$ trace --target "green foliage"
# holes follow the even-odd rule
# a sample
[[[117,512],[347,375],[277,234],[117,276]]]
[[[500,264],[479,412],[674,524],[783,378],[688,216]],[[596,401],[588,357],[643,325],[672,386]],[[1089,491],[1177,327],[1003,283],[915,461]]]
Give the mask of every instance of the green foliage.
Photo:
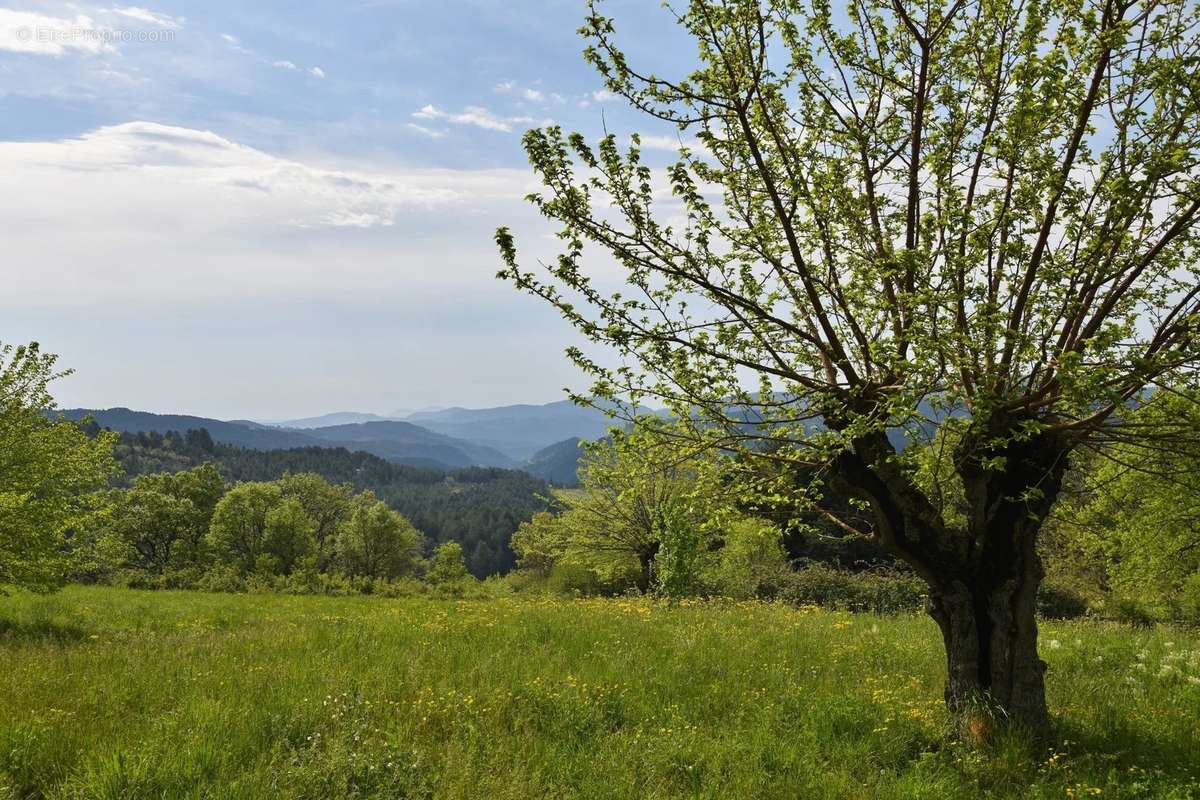
[[[738,599],[775,598],[789,579],[791,571],[778,528],[762,519],[745,518],[730,522],[725,528],[722,546],[707,579],[722,595]]]
[[[426,573],[427,580],[435,586],[447,586],[461,583],[468,579],[469,575],[463,556],[461,545],[456,542],[445,542],[435,548],[429,561]]]
[[[0,592],[6,584],[44,592],[61,586],[71,565],[66,537],[89,523],[99,508],[95,491],[103,487],[114,470],[112,447],[116,437],[107,433],[90,439],[76,424],[54,417],[55,404],[48,390],[50,382],[66,373],[56,371],[57,356],[41,352],[37,343],[14,347],[0,342]]]
[[[317,524],[321,569],[329,569],[333,559],[331,534],[347,513],[348,495],[354,491],[373,491],[379,499],[407,518],[430,542],[459,541],[468,557],[468,567],[477,577],[508,572],[516,563],[508,542],[519,525],[547,507],[548,484],[523,472],[491,468],[470,468],[451,471],[400,465],[367,453],[337,448],[306,447],[283,450],[252,450],[214,442],[203,429],[185,432],[121,434],[115,455],[129,476],[181,469],[212,462],[228,482],[281,481],[285,493],[297,495]],[[312,476],[318,476],[328,483],[318,484]]]
[[[244,573],[253,570],[260,555],[264,555],[269,513],[283,502],[282,492],[278,485],[264,482],[235,484],[216,505],[207,539],[209,545],[220,560],[236,564]]]
[[[676,508],[668,506],[658,509],[656,524],[660,544],[654,562],[657,581],[656,592],[673,601],[696,593],[706,554],[706,544],[698,527]]]
[[[111,552],[124,552],[120,562],[156,574],[161,574],[173,567],[203,564],[206,559],[205,540],[214,511],[225,490],[224,484],[217,470],[210,465],[204,465],[181,473],[138,476],[129,490],[115,490],[111,495],[105,523],[100,529],[99,537],[109,540],[97,546],[114,548]]]
[[[852,573],[817,564],[809,564],[788,575],[777,598],[794,605],[873,612],[883,614],[913,613],[922,609],[928,589],[923,581],[909,574],[889,572],[874,572]]]
[[[405,518],[393,511],[384,503],[377,500],[373,493],[367,492],[352,499],[350,517],[338,528],[336,542],[336,562],[347,575],[386,579],[390,580],[414,575],[421,555],[422,536]]]
[[[285,498],[296,498],[313,524],[313,531],[319,556],[318,563],[322,566],[327,566],[332,558],[333,538],[350,514],[354,487],[347,482],[334,485],[317,473],[287,473],[277,481]]]
[[[1120,597],[1134,598],[1163,616],[1187,613],[1180,602],[1200,573],[1200,391],[1174,390],[1156,393],[1123,420],[1122,427],[1131,433],[1079,462],[1077,473],[1078,492],[1056,510],[1055,533],[1060,553],[1079,554],[1074,564],[1082,569],[1091,560],[1098,561],[1103,574],[1092,577]]]
[[[315,553],[317,545],[315,533],[317,525],[308,515],[302,502],[297,497],[283,497],[281,492],[281,501],[267,512],[264,523],[261,558],[265,556],[271,558],[277,567],[270,574],[289,574],[298,560]]]

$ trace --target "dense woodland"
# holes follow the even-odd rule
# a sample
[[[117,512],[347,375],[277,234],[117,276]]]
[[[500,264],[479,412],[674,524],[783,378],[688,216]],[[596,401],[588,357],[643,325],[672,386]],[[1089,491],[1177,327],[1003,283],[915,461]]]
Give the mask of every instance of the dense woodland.
[[[447,541],[459,542],[471,572],[478,577],[507,573],[516,563],[508,542],[519,524],[548,507],[549,486],[521,471],[476,467],[449,471],[396,464],[365,452],[352,452],[344,448],[307,447],[281,450],[255,450],[214,442],[204,429],[182,432],[121,433],[113,452],[124,473],[117,482],[128,486],[137,476],[186,470],[210,462],[227,482],[276,480],[287,474],[313,473],[334,484],[348,484],[359,491],[370,491],[404,516],[427,538],[428,548]]]

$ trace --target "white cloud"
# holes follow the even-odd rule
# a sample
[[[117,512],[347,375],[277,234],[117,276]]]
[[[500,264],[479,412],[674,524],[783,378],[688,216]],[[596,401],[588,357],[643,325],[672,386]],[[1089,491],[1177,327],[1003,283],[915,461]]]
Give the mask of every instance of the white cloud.
[[[476,106],[468,106],[461,112],[454,113],[445,111],[430,104],[411,114],[414,118],[426,120],[439,120],[458,125],[467,125],[489,130],[504,132],[512,132],[514,123],[529,122],[528,118],[503,118],[484,108]]]
[[[314,66],[310,68],[304,69],[293,62],[289,60],[277,60],[272,62],[272,66],[290,71],[305,72],[317,78],[321,79],[325,78],[326,74],[322,68]]]
[[[516,87],[516,83],[511,80],[507,80],[497,83],[494,87],[494,91],[498,93],[511,93]]]
[[[527,100],[534,102],[541,102],[545,100],[545,96],[541,91],[531,88],[527,88],[522,91],[522,96]]]
[[[490,233],[499,219],[513,222],[533,216],[520,199],[534,187],[533,175],[526,170],[465,170],[385,168],[373,163],[332,168],[277,156],[230,140],[213,132],[133,121],[95,130],[77,138],[36,142],[0,142],[0,217],[6,220],[5,262],[20,278],[10,290],[0,294],[0,310],[15,303],[72,304],[125,294],[152,304],[207,297],[303,296],[317,301],[343,290],[370,297],[381,291],[395,293],[462,282],[487,285],[495,267]]]
[[[128,7],[113,7],[112,12],[123,17],[147,23],[171,30],[180,30],[186,21],[184,17],[172,17],[168,15],[154,12],[144,8],[135,6]]]
[[[21,170],[39,186],[89,175],[93,182],[133,189],[127,183],[143,181],[161,195],[168,208],[173,198],[196,199],[220,197],[238,210],[223,221],[234,224],[239,218],[255,224],[281,227],[366,227],[391,225],[400,209],[457,204],[466,198],[455,190],[382,176],[367,176],[351,172],[328,170],[277,157],[233,142],[214,133],[145,122],[135,122],[101,128],[79,138],[48,142],[0,142],[0,163]],[[221,225],[223,214],[209,224]]]
[[[93,54],[115,51],[112,31],[96,23],[90,16],[78,15],[70,18],[49,16],[37,13],[0,8],[0,51],[56,56],[60,56],[70,51]]]
[[[643,135],[639,135],[640,145],[643,149],[676,152],[683,146],[694,152],[706,151],[704,145],[696,138],[661,135]]]
[[[591,100],[598,102],[609,102],[617,99],[618,95],[606,89],[596,91],[591,94]]]
[[[442,138],[446,135],[444,131],[438,130],[414,123],[407,123],[406,127],[421,134],[431,138]]]

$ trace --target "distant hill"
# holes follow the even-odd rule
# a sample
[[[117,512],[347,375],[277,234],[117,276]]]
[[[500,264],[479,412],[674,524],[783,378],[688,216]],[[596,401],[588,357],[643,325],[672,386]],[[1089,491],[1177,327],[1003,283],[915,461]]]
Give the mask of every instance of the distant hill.
[[[404,416],[404,414],[394,417],[387,417],[371,413],[357,412],[334,412],[314,417],[263,423],[278,428],[309,429],[349,424],[362,423],[376,421],[388,421],[397,419]]]
[[[80,419],[86,416],[92,416],[99,426],[121,432],[182,431],[205,428],[215,441],[247,448],[263,450],[310,446],[319,443],[303,433],[283,430],[250,422],[230,422],[187,415],[156,414],[120,407],[103,410],[91,409],[70,409],[60,412],[70,419]]]
[[[522,465],[521,469],[536,477],[558,486],[570,488],[579,486],[578,470],[584,454],[579,437],[572,437],[542,449]]]
[[[429,430],[408,422],[371,422],[303,430],[280,428],[247,421],[225,421],[185,415],[166,415],[115,408],[106,410],[72,409],[61,412],[70,419],[77,419],[91,415],[100,426],[121,432],[180,431],[205,428],[216,442],[257,450],[273,450],[308,447],[344,447],[350,450],[367,452],[397,463],[446,469],[457,469],[471,466],[502,467],[516,466],[514,460],[492,449]]]
[[[545,448],[571,438],[594,439],[603,437],[610,426],[619,423],[610,419],[599,409],[578,406],[568,400],[541,405],[518,405],[481,409],[450,408],[437,411],[418,412],[408,416],[406,420],[442,434],[468,440],[500,451],[516,461],[526,461]]]
[[[398,421],[377,421],[312,429],[304,432],[332,446],[342,446],[352,450],[358,449],[401,463],[410,463],[416,458],[441,463],[453,468],[469,466],[516,467],[515,460],[492,448],[436,432],[410,422]]]

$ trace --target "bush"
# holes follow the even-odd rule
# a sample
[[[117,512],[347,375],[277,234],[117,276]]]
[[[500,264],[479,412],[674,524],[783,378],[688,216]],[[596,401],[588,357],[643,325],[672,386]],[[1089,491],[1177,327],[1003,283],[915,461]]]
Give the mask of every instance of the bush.
[[[1110,616],[1117,621],[1136,627],[1143,628],[1152,627],[1155,623],[1154,615],[1147,607],[1135,599],[1126,597],[1116,597],[1109,604],[1107,608]]]
[[[879,571],[851,573],[819,564],[809,564],[786,576],[777,599],[795,605],[814,605],[830,608],[886,614],[910,613],[919,611],[923,606],[927,590],[925,584],[916,576],[896,571]]]
[[[1200,573],[1196,573],[1185,580],[1179,590],[1171,599],[1171,609],[1172,617],[1181,622],[1192,625],[1200,625]]]
[[[1089,610],[1088,603],[1084,597],[1072,589],[1057,583],[1045,582],[1040,586],[1037,598],[1037,612],[1044,619],[1075,619],[1086,615]]]
[[[231,564],[216,564],[207,571],[200,579],[197,586],[200,590],[210,592],[240,592],[245,591],[246,586],[235,566]]]
[[[792,572],[782,545],[779,530],[768,522],[751,518],[747,518],[729,523],[724,538],[724,545],[719,552],[715,563],[708,571],[706,577],[718,594],[737,599],[770,599],[778,596]]]

